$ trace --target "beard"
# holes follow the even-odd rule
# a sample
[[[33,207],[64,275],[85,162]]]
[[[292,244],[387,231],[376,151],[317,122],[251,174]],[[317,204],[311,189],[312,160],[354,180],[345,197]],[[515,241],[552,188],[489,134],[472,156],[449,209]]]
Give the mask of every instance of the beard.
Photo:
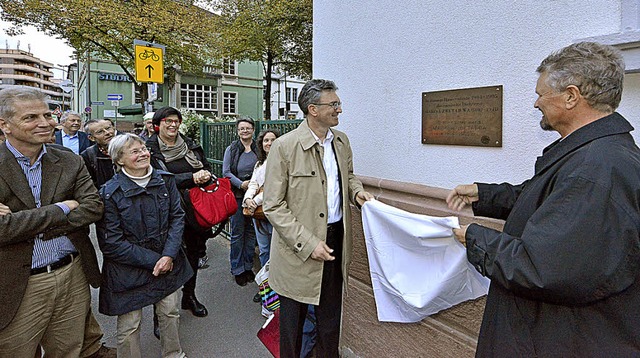
[[[553,128],[544,115],[543,114],[542,118],[539,123],[542,130],[547,131],[551,131],[555,130]]]

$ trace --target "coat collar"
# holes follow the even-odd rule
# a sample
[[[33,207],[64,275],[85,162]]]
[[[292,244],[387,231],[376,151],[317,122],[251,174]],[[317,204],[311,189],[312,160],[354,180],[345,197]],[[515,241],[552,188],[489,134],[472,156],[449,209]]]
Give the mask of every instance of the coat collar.
[[[307,150],[313,147],[317,142],[308,124],[308,119],[305,118],[301,123],[298,128],[299,132],[300,130],[299,140],[304,150]],[[338,132],[331,129],[329,129],[334,135],[334,141],[342,142],[342,138],[338,134]]]
[[[569,153],[582,146],[594,140],[604,137],[619,134],[628,133],[634,129],[628,121],[622,116],[616,112],[613,113],[584,126],[575,131],[563,140],[557,140],[543,150],[543,155],[538,158],[535,165],[535,173],[539,173],[555,163]]]
[[[164,180],[158,172],[157,170],[153,169],[149,182],[145,188],[140,186],[131,180],[131,179],[121,172],[118,173],[113,177],[123,191],[125,197],[129,197],[133,196],[138,195],[143,192],[148,188],[157,186],[164,185]]]

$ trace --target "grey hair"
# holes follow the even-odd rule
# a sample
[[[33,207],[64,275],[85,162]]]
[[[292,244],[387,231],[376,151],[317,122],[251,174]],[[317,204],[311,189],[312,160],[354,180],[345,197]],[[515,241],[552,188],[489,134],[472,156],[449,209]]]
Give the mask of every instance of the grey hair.
[[[117,172],[120,172],[123,167],[117,163],[122,159],[123,153],[124,148],[125,148],[136,142],[144,145],[145,141],[138,136],[134,134],[130,133],[124,133],[114,137],[110,142],[108,148],[108,153],[112,160]]]
[[[249,124],[253,127],[251,128],[255,128],[255,124],[254,120],[249,117],[245,116],[240,116],[236,121],[235,125],[237,129],[239,127],[240,123],[244,122]]]
[[[105,120],[110,122],[113,126],[113,123],[111,119],[109,118],[94,118],[96,119],[91,119],[87,120],[84,124],[84,127],[87,132],[92,135],[93,133],[93,131],[89,128],[94,124],[96,124],[100,122]]]
[[[75,116],[81,119],[82,117],[78,112],[72,111],[67,111],[63,113],[60,119],[60,123],[65,123],[67,119],[71,116]]]
[[[0,90],[0,117],[6,120],[10,120],[15,116],[16,112],[15,104],[19,101],[41,101],[45,103],[47,102],[48,96],[38,89],[25,87],[11,87]]]
[[[301,90],[298,99],[298,104],[300,108],[305,116],[308,114],[308,106],[318,102],[323,92],[328,91],[332,91],[334,92],[338,90],[338,88],[334,82],[329,80],[319,79],[312,79],[305,84]]]
[[[536,71],[541,74],[547,74],[546,84],[556,91],[563,91],[568,85],[575,85],[579,89],[581,94],[592,108],[604,112],[614,112],[619,105],[622,95],[625,64],[622,56],[618,50],[613,47],[593,42],[580,42],[566,47],[550,55],[542,61]]]

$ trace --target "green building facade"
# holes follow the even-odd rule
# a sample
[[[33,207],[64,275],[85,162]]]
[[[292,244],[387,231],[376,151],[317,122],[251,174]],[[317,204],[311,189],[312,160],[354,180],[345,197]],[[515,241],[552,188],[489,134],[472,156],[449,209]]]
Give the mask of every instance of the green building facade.
[[[262,119],[263,109],[263,70],[260,63],[248,61],[242,62],[225,61],[222,69],[211,66],[206,67],[203,76],[177,72],[174,85],[170,88],[167,84],[157,86],[157,99],[147,105],[147,110],[154,110],[167,105],[193,110],[208,117],[235,117],[244,116],[257,120]],[[84,113],[85,119],[106,117],[116,120],[118,129],[124,131],[133,130],[133,124],[141,125],[144,112],[140,99],[136,100],[137,93],[132,79],[116,64],[108,61],[92,59],[78,62],[76,70],[76,99],[75,107],[78,112]],[[117,102],[108,99],[108,94],[120,94],[124,98]]]

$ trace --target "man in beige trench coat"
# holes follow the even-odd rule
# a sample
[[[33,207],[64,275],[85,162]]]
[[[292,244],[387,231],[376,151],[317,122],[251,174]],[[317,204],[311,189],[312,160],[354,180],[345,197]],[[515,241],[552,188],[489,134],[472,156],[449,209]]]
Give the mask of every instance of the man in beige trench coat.
[[[314,304],[317,323],[317,355],[321,357],[338,357],[343,283],[346,284],[351,254],[351,219],[349,203],[361,205],[367,200],[373,199],[353,173],[352,152],[348,138],[344,133],[330,128],[338,125],[338,116],[342,112],[340,100],[336,93],[337,88],[332,81],[316,79],[307,82],[300,92],[298,103],[306,118],[298,128],[277,139],[272,145],[267,163],[264,190],[264,211],[274,228],[271,246],[270,267],[270,285],[280,296],[280,357],[299,357],[301,346],[302,330],[309,304]]]

